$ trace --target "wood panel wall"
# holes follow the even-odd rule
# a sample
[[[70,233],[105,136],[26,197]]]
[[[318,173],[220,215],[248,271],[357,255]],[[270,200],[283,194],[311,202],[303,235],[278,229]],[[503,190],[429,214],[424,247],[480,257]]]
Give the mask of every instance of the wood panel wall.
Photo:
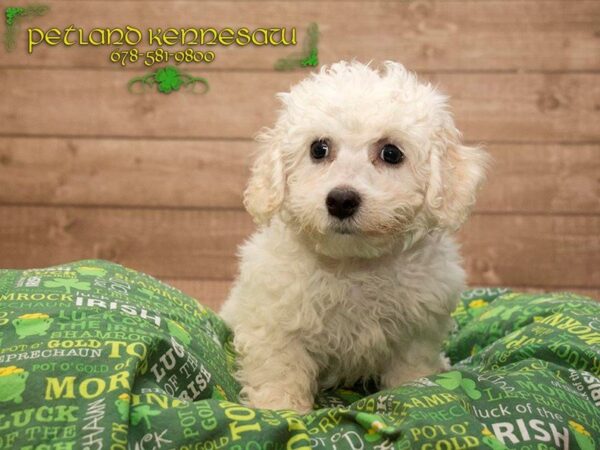
[[[74,24],[86,28],[129,24],[139,26],[298,26],[300,39],[307,24],[315,20],[321,29],[320,56],[322,64],[350,58],[377,63],[389,59],[400,61],[451,95],[457,123],[467,141],[484,144],[496,161],[472,218],[460,233],[471,285],[501,285],[538,290],[571,290],[600,296],[600,2],[564,0],[496,1],[217,1],[213,2],[116,0],[61,1],[47,0],[51,13],[26,23],[44,28]],[[145,71],[138,66],[124,69],[108,62],[108,49],[41,47],[26,55],[24,26],[15,52],[0,54],[0,268],[19,268],[48,265],[84,258],[106,258],[145,271],[174,285],[215,308],[222,301],[236,272],[235,248],[253,231],[252,222],[240,205],[254,132],[273,121],[277,104],[273,95],[306,75],[306,71],[280,73],[273,70],[275,60],[290,53],[290,48],[219,48],[214,64],[185,68],[210,80],[211,91],[206,97],[181,93],[166,96],[155,93],[132,95],[125,90],[128,79]]]

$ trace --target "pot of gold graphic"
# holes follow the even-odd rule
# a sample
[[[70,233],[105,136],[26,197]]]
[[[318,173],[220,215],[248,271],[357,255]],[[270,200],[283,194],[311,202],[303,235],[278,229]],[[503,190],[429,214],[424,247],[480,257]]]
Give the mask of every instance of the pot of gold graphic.
[[[6,402],[13,401],[16,403],[22,403],[22,393],[24,392],[26,385],[26,381],[28,377],[28,372],[21,368],[14,366],[10,366],[6,367],[0,367],[0,402]]]
[[[21,339],[25,337],[37,335],[45,335],[53,321],[48,314],[42,313],[31,313],[22,315],[11,321],[19,338]]]

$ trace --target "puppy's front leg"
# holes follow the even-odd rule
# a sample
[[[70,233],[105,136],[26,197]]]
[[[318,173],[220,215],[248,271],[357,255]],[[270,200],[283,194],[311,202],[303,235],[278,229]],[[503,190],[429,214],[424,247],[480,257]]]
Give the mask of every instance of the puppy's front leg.
[[[448,364],[441,354],[441,344],[427,340],[422,340],[417,338],[404,351],[396,353],[389,362],[381,378],[381,384],[383,389],[393,388],[405,383],[419,378],[437,373],[448,369]]]
[[[270,409],[292,409],[302,413],[308,412],[312,409],[317,383],[317,365],[297,339],[279,334],[274,335],[270,329],[268,334],[263,330],[256,330],[247,333],[239,330],[234,339],[234,344],[240,356],[240,368],[236,376],[243,386],[241,393],[242,401],[252,407]]]

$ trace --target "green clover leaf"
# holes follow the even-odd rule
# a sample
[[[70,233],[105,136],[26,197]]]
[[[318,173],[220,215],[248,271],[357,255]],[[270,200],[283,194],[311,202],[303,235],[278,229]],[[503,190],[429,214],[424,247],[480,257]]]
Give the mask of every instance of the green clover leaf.
[[[481,392],[476,388],[476,384],[473,380],[467,379],[463,379],[461,383],[461,386],[464,392],[472,399],[476,400],[480,398],[481,398]]]
[[[482,394],[476,387],[476,383],[470,379],[464,378],[460,372],[456,371],[451,371],[440,374],[435,381],[438,385],[450,390],[454,390],[460,387],[472,399],[476,400],[480,398]]]
[[[456,371],[450,371],[452,372],[447,372],[440,374],[436,380],[437,384],[447,389],[452,390],[457,389],[460,385],[462,380],[462,376],[460,372]]]
[[[71,289],[83,290],[85,291],[90,290],[90,282],[83,282],[76,279],[67,279],[55,278],[52,280],[43,282],[45,287],[54,288],[64,288],[69,295],[71,293]]]
[[[162,412],[158,410],[154,410],[148,405],[139,405],[134,407],[131,413],[130,420],[132,425],[136,426],[143,420],[146,427],[149,431],[152,428],[150,420],[150,417],[159,415]]]
[[[176,68],[172,67],[166,67],[156,71],[155,75],[155,79],[158,84],[158,90],[164,93],[169,93],[174,90],[178,90],[183,82],[179,72]]]
[[[178,91],[181,86],[187,87],[190,86],[192,87],[191,91],[194,92],[194,87],[197,82],[204,86],[204,91],[201,93],[207,93],[209,89],[209,83],[205,78],[192,76],[189,74],[182,72],[177,68],[172,66],[167,66],[149,74],[132,78],[128,84],[128,90],[133,93],[143,93],[146,87],[156,85],[159,93],[169,94],[174,91]],[[134,92],[133,87],[139,83],[142,91]]]

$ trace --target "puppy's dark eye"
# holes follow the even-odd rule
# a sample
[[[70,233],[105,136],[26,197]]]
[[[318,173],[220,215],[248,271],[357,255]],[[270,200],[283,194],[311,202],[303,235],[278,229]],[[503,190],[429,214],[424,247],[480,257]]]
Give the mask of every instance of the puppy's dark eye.
[[[313,159],[318,160],[325,158],[329,153],[329,143],[325,140],[319,140],[312,142],[310,149],[310,154]]]
[[[386,163],[395,165],[401,163],[404,159],[404,153],[396,146],[392,144],[387,144],[382,147],[379,155],[380,159],[386,162]]]

